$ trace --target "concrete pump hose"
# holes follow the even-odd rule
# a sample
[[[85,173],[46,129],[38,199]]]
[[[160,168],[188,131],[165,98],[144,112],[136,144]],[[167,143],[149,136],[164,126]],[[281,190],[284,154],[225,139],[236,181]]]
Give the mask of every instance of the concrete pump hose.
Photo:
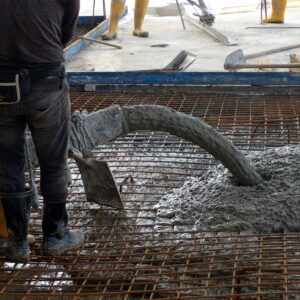
[[[235,176],[237,183],[246,186],[254,186],[263,182],[264,180],[249,163],[244,155],[226,138],[212,127],[203,122],[197,118],[162,106],[154,105],[138,105],[132,106],[122,107],[124,118],[128,132],[132,132],[140,130],[154,130],[167,132],[191,142],[199,146],[207,151],[223,164]]]

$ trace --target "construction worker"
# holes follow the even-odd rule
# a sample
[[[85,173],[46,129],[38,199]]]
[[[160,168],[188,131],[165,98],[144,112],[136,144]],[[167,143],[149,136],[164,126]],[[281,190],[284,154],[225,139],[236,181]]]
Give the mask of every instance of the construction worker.
[[[68,250],[76,249],[84,243],[84,234],[80,230],[68,230],[68,217],[66,205],[68,177],[67,172],[67,155],[70,121],[70,112],[69,89],[63,64],[63,46],[70,41],[75,28],[79,12],[80,0],[14,0],[12,1],[0,1],[0,153],[0,199],[5,217],[5,223],[1,222],[2,227],[6,225],[9,237],[5,242],[3,238],[0,247],[0,254],[5,256],[12,261],[28,261],[30,253],[27,238],[30,215],[31,198],[32,192],[25,189],[24,170],[24,136],[26,125],[30,129],[39,162],[41,174],[41,191],[44,201],[44,206],[42,227],[43,233],[43,247],[45,255],[59,255]]]
[[[284,23],[284,18],[287,1],[288,0],[272,0],[272,11],[270,17],[264,20],[264,23],[276,23],[280,24]]]
[[[111,6],[108,30],[101,36],[103,40],[111,40],[117,38],[117,31],[119,19],[125,7],[126,0],[111,0]],[[147,9],[149,0],[135,0],[134,22],[134,26],[133,35],[139,37],[148,37],[149,33],[143,30],[142,27],[144,19]]]

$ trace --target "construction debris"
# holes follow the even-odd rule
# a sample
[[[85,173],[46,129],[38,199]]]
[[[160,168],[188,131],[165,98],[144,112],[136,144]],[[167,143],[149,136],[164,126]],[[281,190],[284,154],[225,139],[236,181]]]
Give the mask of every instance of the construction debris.
[[[162,70],[167,71],[175,71],[173,70],[179,71],[183,71],[187,69],[197,58],[197,55],[194,54],[184,50],[180,52],[179,53],[169,64],[168,64],[163,68],[162,69]]]
[[[101,41],[97,39],[94,39],[83,36],[81,36],[78,38],[85,40],[95,43],[98,43],[99,44],[108,46],[119,49],[123,49],[122,48],[121,46],[106,42]]]
[[[130,72],[151,72],[166,71],[170,72],[171,71],[183,71],[187,69],[190,65],[194,63],[194,62],[197,58],[197,55],[194,54],[184,50],[182,50],[165,66],[161,68],[157,69],[140,70],[132,71]]]
[[[203,18],[199,20],[197,19],[197,15],[199,18],[199,13],[196,12],[196,16],[194,6],[190,5],[183,5],[183,13],[184,15],[190,23],[204,31],[213,37],[218,41],[228,46],[236,45],[238,44],[237,40],[224,33],[219,29],[215,26],[213,25],[214,21],[214,19],[208,18],[212,21],[210,22],[209,23],[207,19],[203,20]]]
[[[199,9],[193,14],[198,17],[199,17],[200,23],[203,23],[209,26],[211,26],[213,25],[215,21],[215,17],[209,8],[207,2],[206,4],[205,0],[198,0],[198,4],[196,1],[192,0],[186,0],[193,6],[194,10],[195,8]]]

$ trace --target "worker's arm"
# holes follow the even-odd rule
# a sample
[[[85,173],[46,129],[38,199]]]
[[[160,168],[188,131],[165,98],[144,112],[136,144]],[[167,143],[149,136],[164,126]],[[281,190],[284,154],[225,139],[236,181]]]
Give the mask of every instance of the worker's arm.
[[[62,26],[62,41],[63,45],[66,45],[71,39],[74,33],[76,26],[79,13],[80,5],[80,0],[68,0],[66,5],[66,9]]]

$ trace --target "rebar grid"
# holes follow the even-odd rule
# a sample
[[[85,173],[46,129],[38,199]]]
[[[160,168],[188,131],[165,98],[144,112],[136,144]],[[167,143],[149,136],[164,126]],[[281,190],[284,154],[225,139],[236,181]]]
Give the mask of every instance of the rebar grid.
[[[119,211],[86,202],[80,174],[74,162],[70,161],[73,180],[68,203],[71,227],[85,229],[86,241],[83,249],[55,258],[44,257],[42,253],[41,212],[32,213],[31,232],[38,237],[32,249],[31,263],[25,264],[14,264],[1,260],[0,287],[0,296],[25,299],[190,299],[296,299],[300,293],[300,233],[273,234],[231,233],[193,229],[193,224],[162,224],[156,214],[155,205],[161,197],[173,188],[180,187],[189,176],[196,176],[216,163],[211,156],[192,144],[166,133],[141,131],[123,137],[112,143],[99,147],[95,153],[99,158],[107,161],[114,174],[125,205],[125,211]],[[197,117],[213,126],[230,139],[242,151],[262,150],[271,147],[300,143],[300,96],[251,96],[212,94],[189,94],[93,93],[72,91],[71,96],[73,110],[86,110],[90,112],[113,105],[155,104],[167,106]]]

